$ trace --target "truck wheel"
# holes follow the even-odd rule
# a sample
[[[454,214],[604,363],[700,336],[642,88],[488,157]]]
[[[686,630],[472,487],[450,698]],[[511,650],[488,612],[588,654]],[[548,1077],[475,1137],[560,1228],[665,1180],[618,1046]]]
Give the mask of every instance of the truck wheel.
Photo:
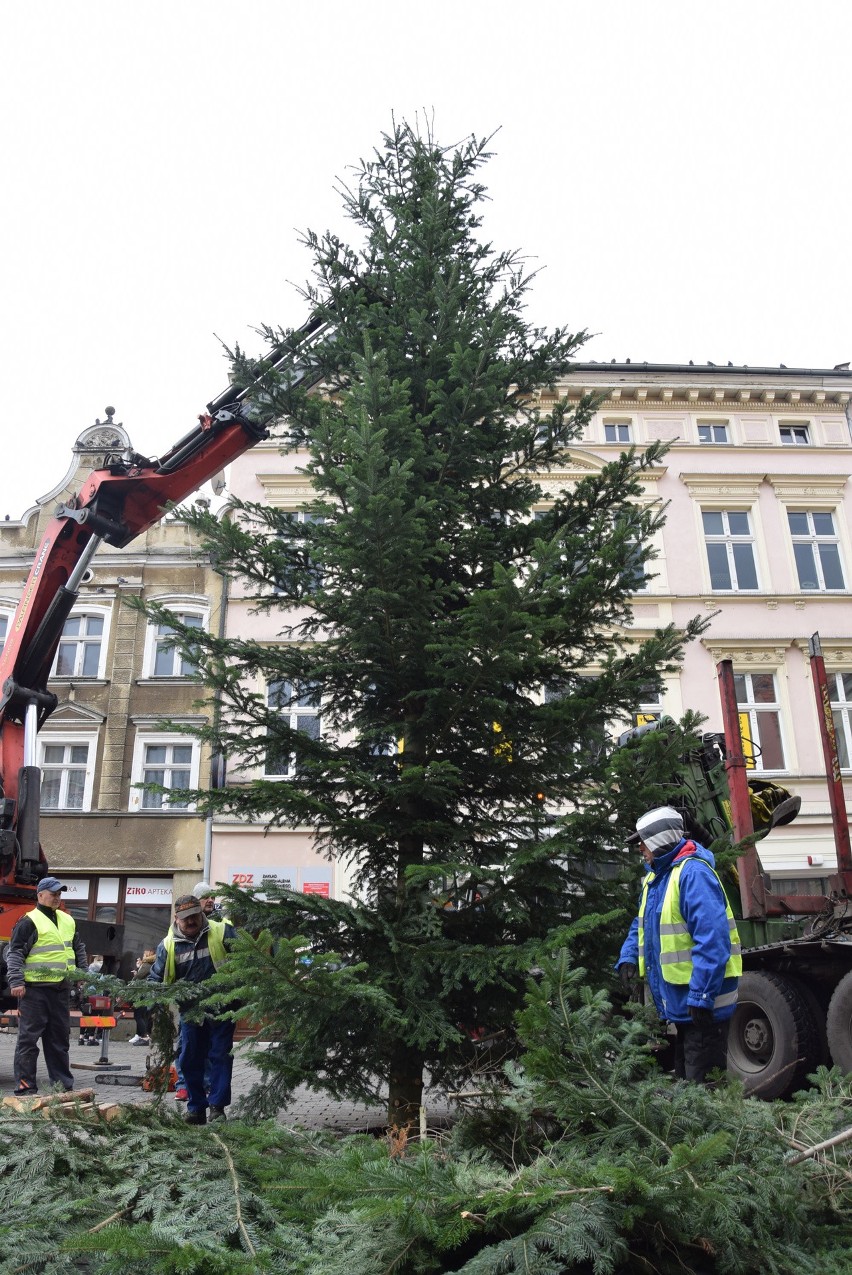
[[[852,971],[846,973],[837,985],[829,1003],[827,1018],[827,1035],[833,1063],[846,1073],[852,1072]]]
[[[728,1044],[728,1073],[744,1082],[745,1092],[766,1100],[785,1097],[799,1089],[806,1075],[815,1069],[819,1053],[819,1039],[816,1025],[808,1005],[795,984],[774,973],[749,971],[742,976],[739,987],[738,1003],[730,1025]]]

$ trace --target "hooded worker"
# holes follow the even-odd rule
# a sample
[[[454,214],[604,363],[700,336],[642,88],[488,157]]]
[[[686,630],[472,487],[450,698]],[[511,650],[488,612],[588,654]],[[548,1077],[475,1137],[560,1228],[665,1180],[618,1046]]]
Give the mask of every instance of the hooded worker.
[[[620,953],[617,967],[624,982],[636,969],[648,985],[660,1018],[676,1027],[675,1075],[690,1080],[705,1083],[709,1071],[726,1068],[728,1027],[736,1006],[739,979],[742,969],[740,941],[732,911],[715,868],[714,855],[697,841],[685,838],[683,815],[668,805],[650,810],[636,821],[636,837],[646,865],[638,913]]]

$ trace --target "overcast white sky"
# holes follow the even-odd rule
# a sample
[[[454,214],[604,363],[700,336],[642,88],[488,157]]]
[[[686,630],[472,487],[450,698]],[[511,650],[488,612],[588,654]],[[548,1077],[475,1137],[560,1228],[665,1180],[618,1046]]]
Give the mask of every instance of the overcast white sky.
[[[259,349],[250,329],[261,322],[298,326],[307,315],[290,282],[303,282],[309,265],[297,231],[343,226],[334,180],[376,144],[392,119],[428,110],[442,142],[500,129],[484,179],[493,198],[486,229],[499,247],[520,247],[543,268],[531,297],[531,320],[593,330],[585,358],[827,366],[852,358],[850,221],[851,191],[849,63],[852,7],[847,0],[627,0],[524,0],[432,0],[421,5],[400,0],[107,0],[10,0],[4,8],[4,64],[0,93],[3,174],[0,321],[3,414],[0,513],[16,517],[64,476],[74,438],[112,403],[139,451],[154,455],[178,439],[227,380],[217,336]]]

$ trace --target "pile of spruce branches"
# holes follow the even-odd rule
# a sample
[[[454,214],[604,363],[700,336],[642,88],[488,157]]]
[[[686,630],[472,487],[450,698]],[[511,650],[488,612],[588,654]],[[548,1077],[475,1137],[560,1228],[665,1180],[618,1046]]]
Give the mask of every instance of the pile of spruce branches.
[[[788,1103],[761,1103],[723,1080],[715,1090],[674,1082],[655,1066],[653,1028],[640,1019],[625,1020],[561,953],[545,963],[522,1016],[523,1061],[490,1084],[483,1083],[450,1133],[417,1141],[398,1128],[382,1138],[311,1133],[287,1127],[286,1118],[188,1129],[162,1105],[131,1106],[112,1123],[70,1115],[52,1120],[11,1112],[2,1114],[4,1156],[0,1176],[4,1272],[216,1275],[268,1272],[296,1275],[421,1275],[430,1272],[609,1275],[737,1273],[847,1275],[852,1241],[852,1140],[813,1150],[852,1124],[852,1079],[821,1070],[810,1089]]]

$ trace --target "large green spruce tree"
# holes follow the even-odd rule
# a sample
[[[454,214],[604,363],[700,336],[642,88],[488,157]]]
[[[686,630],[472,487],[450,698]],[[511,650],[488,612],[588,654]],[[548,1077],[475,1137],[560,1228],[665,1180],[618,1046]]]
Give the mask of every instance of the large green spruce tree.
[[[494,250],[482,233],[484,141],[473,138],[448,149],[405,123],[396,127],[341,195],[357,233],[351,246],[334,234],[306,235],[315,270],[306,297],[317,323],[310,337],[265,328],[271,351],[265,362],[234,355],[234,376],[260,382],[256,405],[274,416],[283,449],[296,451],[317,495],[302,517],[265,505],[235,503],[228,518],[192,513],[220,565],[281,621],[275,645],[178,629],[218,706],[203,734],[229,759],[229,787],[195,796],[201,810],[228,811],[252,822],[313,829],[319,850],[351,865],[358,893],[347,901],[289,894],[273,903],[241,901],[249,932],[227,976],[279,1045],[262,1056],[277,1100],[303,1079],[337,1094],[367,1097],[389,1088],[389,1121],[416,1122],[425,1073],[450,1081],[470,1059],[472,1035],[507,1031],[547,937],[597,903],[595,869],[620,843],[616,817],[635,812],[642,795],[612,780],[600,739],[679,658],[686,635],[670,627],[643,641],[629,639],[631,597],[650,560],[649,539],[662,513],[640,500],[642,472],[660,460],[660,448],[626,454],[545,497],[540,478],[566,470],[594,401],[540,407],[540,391],[558,387],[585,335],[534,328],[524,315],[530,280],[519,254]],[[296,728],[298,702],[320,707],[319,737]],[[272,368],[283,343],[307,379]]]

